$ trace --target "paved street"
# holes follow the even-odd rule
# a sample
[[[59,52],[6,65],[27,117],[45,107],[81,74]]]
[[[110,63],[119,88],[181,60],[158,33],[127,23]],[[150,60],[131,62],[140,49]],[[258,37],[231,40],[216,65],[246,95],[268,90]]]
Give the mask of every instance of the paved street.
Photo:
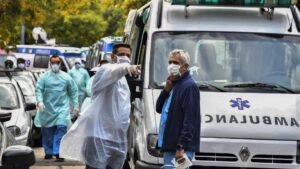
[[[66,160],[65,162],[55,162],[55,159],[49,160],[44,160],[44,155],[43,148],[37,147],[39,148],[34,148],[34,150],[37,160],[36,164],[33,166],[29,168],[32,169],[83,169],[85,168],[83,164],[79,162],[75,161]]]

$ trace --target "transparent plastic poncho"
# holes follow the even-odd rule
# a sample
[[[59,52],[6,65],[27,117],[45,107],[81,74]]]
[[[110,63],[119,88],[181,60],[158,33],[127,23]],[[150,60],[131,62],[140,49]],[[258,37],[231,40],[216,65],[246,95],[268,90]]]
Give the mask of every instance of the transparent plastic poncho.
[[[122,166],[126,157],[127,147],[127,132],[129,124],[130,102],[130,91],[126,80],[124,76],[127,72],[126,67],[129,64],[108,64],[102,66],[96,74],[92,86],[92,102],[81,115],[63,138],[61,142],[60,153],[61,156],[69,159],[79,160],[92,167],[97,168],[105,168],[105,165],[115,169],[122,168]]]

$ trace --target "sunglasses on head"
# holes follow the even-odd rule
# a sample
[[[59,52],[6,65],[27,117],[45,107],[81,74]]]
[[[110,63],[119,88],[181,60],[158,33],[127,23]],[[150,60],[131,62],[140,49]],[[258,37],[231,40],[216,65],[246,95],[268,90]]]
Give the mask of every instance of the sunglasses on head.
[[[127,56],[129,59],[131,55],[127,53],[118,53],[117,56]]]

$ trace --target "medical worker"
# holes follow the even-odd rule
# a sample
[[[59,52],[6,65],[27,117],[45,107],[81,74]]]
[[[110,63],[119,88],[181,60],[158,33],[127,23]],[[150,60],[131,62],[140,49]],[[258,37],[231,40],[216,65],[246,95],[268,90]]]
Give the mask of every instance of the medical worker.
[[[25,59],[21,58],[18,58],[17,61],[17,68],[15,69],[23,71],[26,70],[25,65],[25,61],[26,63]]]
[[[42,137],[42,143],[45,153],[45,159],[51,159],[54,155],[58,161],[64,161],[64,159],[59,156],[59,151],[61,139],[67,131],[67,127],[70,122],[70,101],[74,106],[76,111],[78,111],[78,90],[76,85],[73,79],[66,73],[60,70],[61,60],[57,55],[53,55],[50,59],[51,69],[41,75],[37,82],[36,89],[36,96],[39,110],[35,118],[35,126],[41,127]]]
[[[89,80],[86,87],[87,95],[87,96],[82,104],[80,111],[80,113],[84,112],[86,108],[90,105],[91,101],[92,91],[92,86],[95,75],[93,75]],[[100,63],[100,65],[95,67],[92,69],[90,70],[93,72],[97,72],[102,65],[109,63],[107,60],[101,60]]]
[[[75,60],[75,65],[69,73],[70,76],[72,77],[76,84],[78,88],[78,98],[79,110],[81,110],[81,106],[83,102],[87,95],[87,92],[86,87],[90,78],[90,77],[87,71],[83,68],[82,67],[81,62],[81,58],[80,60],[79,58]],[[78,115],[79,114],[73,114],[74,112],[71,113],[72,117],[72,121],[76,119]]]
[[[81,115],[62,140],[61,149],[60,153],[63,157],[82,161],[87,165],[85,169],[105,169],[109,168],[116,169],[121,169],[126,158],[127,146],[127,132],[129,124],[129,117],[131,105],[130,102],[130,91],[125,76],[126,74],[133,75],[138,75],[140,72],[137,65],[130,65],[131,47],[127,44],[116,44],[113,49],[112,60],[114,64],[106,64],[101,66],[97,72],[93,81],[92,88],[92,104]]]
[[[6,61],[4,62],[6,70],[7,69],[13,69],[14,65],[14,63],[10,57],[7,57]]]

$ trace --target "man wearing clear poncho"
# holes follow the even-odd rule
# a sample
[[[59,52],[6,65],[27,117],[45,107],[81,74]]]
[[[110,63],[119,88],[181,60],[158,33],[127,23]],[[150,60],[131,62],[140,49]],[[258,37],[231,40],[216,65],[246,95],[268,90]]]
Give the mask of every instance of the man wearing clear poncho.
[[[112,57],[112,62],[117,64],[107,64],[100,67],[95,76],[92,86],[92,102],[73,125],[68,132],[62,139],[61,144],[60,155],[66,158],[83,161],[87,166],[88,169],[104,169],[108,168],[117,169],[121,169],[126,158],[127,146],[127,132],[129,124],[130,104],[130,91],[125,76],[126,74],[133,75],[139,74],[138,66],[129,64],[130,62],[131,49],[129,45],[125,44],[119,44],[114,46]]]

